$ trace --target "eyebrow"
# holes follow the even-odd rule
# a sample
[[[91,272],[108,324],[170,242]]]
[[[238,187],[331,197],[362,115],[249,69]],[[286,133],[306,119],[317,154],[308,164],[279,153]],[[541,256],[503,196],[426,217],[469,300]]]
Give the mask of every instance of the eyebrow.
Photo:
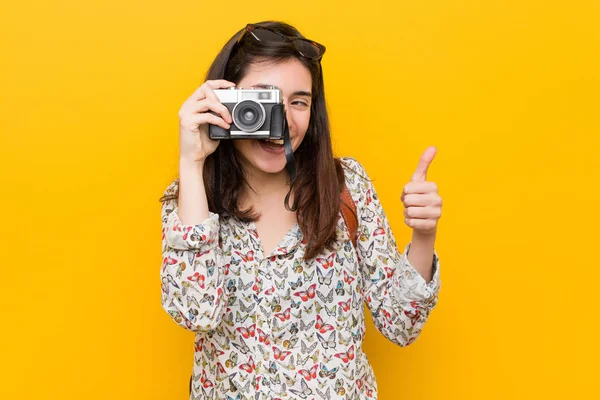
[[[296,92],[292,93],[292,96],[303,96],[312,97],[312,93],[309,91],[305,91],[299,90],[301,91],[294,91]],[[260,83],[252,85],[252,87],[263,88],[268,88],[273,86],[275,85],[271,85]]]

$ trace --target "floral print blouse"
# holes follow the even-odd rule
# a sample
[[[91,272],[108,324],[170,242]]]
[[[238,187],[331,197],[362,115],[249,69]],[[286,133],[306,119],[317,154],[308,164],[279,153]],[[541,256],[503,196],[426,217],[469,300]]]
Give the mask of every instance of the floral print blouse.
[[[352,158],[342,158],[346,182],[357,208],[358,220],[358,241],[355,249],[341,214],[337,226],[337,241],[314,259],[304,259],[305,244],[298,224],[294,225],[270,254],[264,254],[254,223],[247,223],[212,213],[199,225],[185,225],[178,219],[177,199],[165,201],[162,207],[162,306],[176,323],[196,333],[191,399],[303,399],[377,399],[377,387],[373,371],[362,348],[365,332],[364,302],[368,306],[377,329],[391,341],[401,346],[408,345],[418,337],[431,311],[436,306],[440,284],[439,257],[434,251],[432,280],[428,284],[406,258],[410,244],[400,254],[386,216],[373,186],[361,164]],[[176,193],[178,183],[176,179],[166,190],[165,195]]]

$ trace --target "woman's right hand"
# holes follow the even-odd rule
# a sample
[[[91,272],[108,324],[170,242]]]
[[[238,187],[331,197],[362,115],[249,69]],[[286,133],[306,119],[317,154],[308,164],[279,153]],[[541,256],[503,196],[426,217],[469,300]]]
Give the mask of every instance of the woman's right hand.
[[[180,123],[180,160],[197,163],[203,163],[206,158],[215,151],[220,141],[209,139],[208,124],[216,125],[229,130],[232,119],[229,111],[219,100],[213,90],[235,87],[235,83],[224,80],[209,80],[200,86],[183,104],[178,114]]]

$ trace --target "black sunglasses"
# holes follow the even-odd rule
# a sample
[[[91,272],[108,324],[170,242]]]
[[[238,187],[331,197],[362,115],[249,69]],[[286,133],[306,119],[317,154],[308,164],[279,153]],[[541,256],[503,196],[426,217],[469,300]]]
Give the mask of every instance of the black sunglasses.
[[[236,44],[239,44],[246,35],[247,33],[260,42],[289,42],[293,44],[297,52],[302,56],[308,59],[319,61],[323,56],[326,50],[325,46],[316,42],[304,38],[288,37],[278,32],[267,28],[255,26],[249,23],[238,39]]]

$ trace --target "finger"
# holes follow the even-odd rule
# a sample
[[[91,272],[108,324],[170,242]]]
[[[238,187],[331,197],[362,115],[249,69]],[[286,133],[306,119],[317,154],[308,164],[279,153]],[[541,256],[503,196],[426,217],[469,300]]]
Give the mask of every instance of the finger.
[[[200,86],[196,90],[190,97],[190,99],[195,100],[203,100],[206,96],[207,89],[212,90],[222,88],[235,87],[235,83],[224,80],[210,80],[212,81],[207,81]]]
[[[423,182],[419,181],[420,182],[413,182],[411,181],[404,186],[403,193],[405,194],[428,193],[437,192],[438,188],[436,182],[426,182],[428,181]]]
[[[205,94],[204,94],[206,86],[206,84],[204,83],[196,89],[189,98],[190,101],[196,101],[205,98]]]
[[[220,117],[214,114],[206,112],[208,113],[197,114],[194,116],[190,117],[190,121],[199,125],[204,124],[210,124],[219,126],[225,129],[229,129],[230,125]]]
[[[416,207],[413,206],[405,208],[404,213],[404,217],[412,219],[438,219],[442,213],[438,207],[433,207],[429,206],[425,207]]]
[[[435,194],[424,195],[422,194],[409,194],[405,195],[402,201],[405,207],[409,207],[413,206],[418,207],[431,206],[442,207],[442,198]]]
[[[405,222],[407,225],[415,230],[426,232],[435,232],[438,224],[437,221],[431,220],[415,219],[405,218]]]
[[[425,181],[428,169],[436,154],[437,150],[435,146],[429,146],[422,155],[420,159],[419,163],[412,177],[412,181]]]
[[[207,99],[209,99],[216,103],[222,104],[220,100],[217,95],[211,87],[207,85],[204,92],[206,100]],[[231,115],[228,109],[225,109],[225,115],[228,117],[224,118],[225,120],[229,123],[233,122],[232,121]]]
[[[211,99],[207,98],[197,102],[196,102],[192,109],[194,113],[201,113],[211,111],[221,116],[226,122],[231,123],[232,121],[228,108],[218,101]]]
[[[217,79],[219,80],[209,80],[204,83],[213,90],[218,89],[233,87],[237,86],[236,85],[235,83],[222,79]]]

